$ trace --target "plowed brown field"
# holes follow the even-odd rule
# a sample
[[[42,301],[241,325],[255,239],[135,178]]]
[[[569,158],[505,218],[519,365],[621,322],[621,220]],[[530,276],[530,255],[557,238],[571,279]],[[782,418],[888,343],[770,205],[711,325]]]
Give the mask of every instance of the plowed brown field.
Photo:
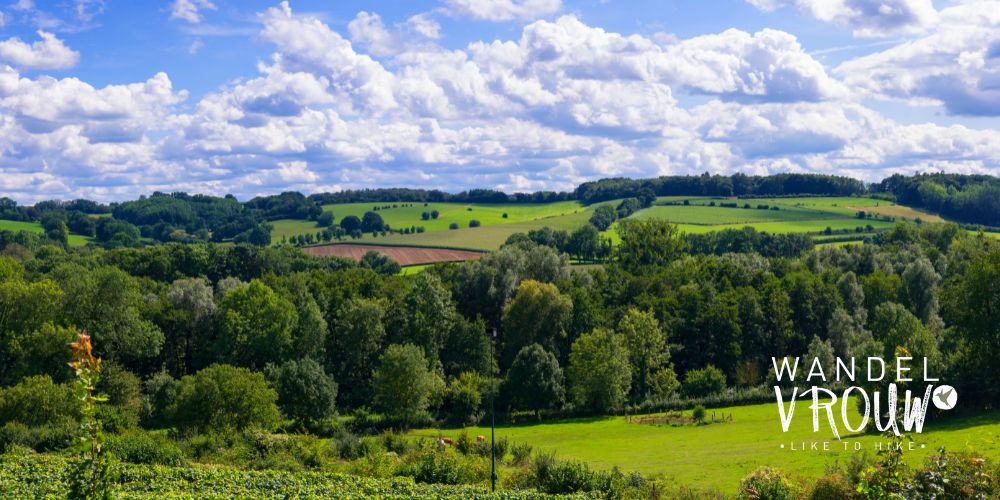
[[[351,258],[358,262],[364,254],[370,251],[375,251],[387,255],[402,266],[406,266],[444,262],[462,261],[479,259],[483,253],[474,251],[439,248],[372,245],[336,244],[309,247],[302,249],[307,253],[314,256],[335,256]]]

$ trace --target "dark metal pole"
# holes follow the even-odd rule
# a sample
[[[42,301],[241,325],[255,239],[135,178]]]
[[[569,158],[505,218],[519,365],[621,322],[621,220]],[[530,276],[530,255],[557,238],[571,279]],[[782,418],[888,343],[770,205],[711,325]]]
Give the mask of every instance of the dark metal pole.
[[[497,479],[495,453],[495,410],[494,406],[495,390],[495,378],[491,377],[490,403],[491,423],[491,492],[495,493],[496,489],[496,483]],[[490,368],[492,369],[494,362],[494,340],[496,337],[496,329],[493,327],[490,342]]]

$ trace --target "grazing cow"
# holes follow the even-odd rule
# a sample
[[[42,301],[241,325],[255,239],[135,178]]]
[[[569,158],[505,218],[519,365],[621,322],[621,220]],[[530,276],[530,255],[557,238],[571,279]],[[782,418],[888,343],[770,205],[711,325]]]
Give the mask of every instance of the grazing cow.
[[[442,444],[450,445],[454,444],[454,442],[452,438],[445,437],[441,439]]]
[[[477,438],[477,443],[484,443],[485,441],[485,436],[483,435],[478,435]]]

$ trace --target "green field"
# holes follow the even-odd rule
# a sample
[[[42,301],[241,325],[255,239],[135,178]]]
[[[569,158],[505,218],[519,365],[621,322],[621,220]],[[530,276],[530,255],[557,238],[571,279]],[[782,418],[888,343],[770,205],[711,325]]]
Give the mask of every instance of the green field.
[[[450,232],[449,227],[453,222],[463,229],[479,229],[499,225],[510,225],[556,219],[564,216],[589,212],[592,208],[582,206],[579,202],[569,201],[540,204],[478,204],[421,202],[329,204],[323,206],[324,211],[332,212],[336,222],[351,215],[361,218],[364,213],[378,207],[378,213],[391,228],[403,228],[423,226],[427,232]],[[283,238],[308,233],[314,233],[320,230],[313,221],[284,219],[273,222],[272,240],[279,241]],[[398,243],[465,247],[490,249],[498,247],[507,237],[503,237],[496,245],[478,243],[478,235],[474,235],[472,245],[452,245],[438,241],[439,237],[434,237],[432,242],[424,243],[421,234],[393,236],[411,236],[414,241],[406,238]],[[439,218],[424,220],[421,213],[439,211]],[[478,220],[482,228],[468,228],[471,220]],[[362,240],[367,241],[372,239],[369,235]],[[496,238],[486,237],[485,240],[492,241]],[[469,239],[460,236],[458,240]]]
[[[601,204],[618,205],[618,200],[587,206],[571,201],[542,204],[473,204],[451,203],[357,203],[325,205],[324,210],[333,212],[336,222],[349,215],[360,216],[377,206],[384,221],[394,228],[423,226],[427,232],[413,234],[365,235],[359,241],[398,245],[435,246],[481,250],[494,250],[500,247],[510,235],[544,227],[571,231],[586,223],[594,209]],[[827,229],[851,231],[869,225],[878,230],[890,227],[893,223],[883,219],[859,219],[855,216],[860,209],[887,217],[941,221],[937,216],[878,199],[849,197],[811,197],[759,199],[730,199],[674,196],[658,198],[654,206],[637,212],[630,217],[636,219],[653,218],[671,220],[684,232],[698,234],[724,229],[738,229],[748,226],[771,233],[820,233]],[[272,240],[276,242],[299,234],[314,233],[320,230],[314,222],[302,220],[279,220],[273,222]],[[421,213],[439,210],[439,219],[422,220]],[[756,209],[757,205],[779,206],[780,210]],[[615,242],[619,240],[613,228],[605,234]],[[469,220],[478,220],[482,227],[468,228]],[[740,208],[720,207],[719,203],[737,203]],[[664,205],[687,200],[691,205]],[[457,230],[448,229],[451,223],[459,224]],[[752,208],[741,208],[748,203]]]
[[[16,221],[4,220],[0,220],[0,230],[19,231],[27,231],[39,234],[45,234],[41,224],[33,222]],[[90,241],[89,237],[74,234],[70,234],[68,238],[68,243],[70,247],[75,247],[84,246]]]
[[[553,451],[562,459],[580,459],[597,468],[608,469],[616,466],[624,470],[633,470],[703,489],[716,488],[726,493],[734,493],[740,479],[760,465],[774,466],[805,479],[821,476],[829,464],[848,462],[853,451],[843,451],[844,443],[860,442],[864,449],[874,454],[880,435],[847,435],[839,419],[840,404],[835,407],[843,441],[834,439],[822,413],[820,433],[813,433],[808,401],[799,401],[789,432],[783,435],[776,403],[708,410],[708,416],[732,415],[732,421],[698,426],[673,426],[630,423],[620,416],[498,427],[496,437],[530,444],[537,449]],[[944,420],[928,414],[923,434],[912,434],[915,450],[904,452],[909,465],[921,465],[928,454],[945,445],[952,451],[973,450],[985,456],[1000,457],[1000,411],[976,416]],[[415,436],[432,437],[440,435],[456,438],[461,429],[424,429],[412,432]],[[830,443],[830,451],[791,450],[792,442],[797,449],[814,441]],[[852,425],[858,425],[861,419],[853,402],[849,405]],[[467,428],[468,435],[489,435],[489,427]]]

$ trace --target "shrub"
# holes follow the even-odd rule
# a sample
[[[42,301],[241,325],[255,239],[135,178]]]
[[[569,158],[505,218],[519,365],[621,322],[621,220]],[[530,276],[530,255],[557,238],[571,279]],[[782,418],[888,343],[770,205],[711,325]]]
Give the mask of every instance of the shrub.
[[[548,467],[544,476],[538,478],[538,489],[546,493],[561,494],[595,490],[594,483],[595,475],[583,461],[573,461],[557,462]]]
[[[413,447],[412,443],[407,439],[405,435],[390,431],[382,434],[382,445],[387,451],[402,455],[410,451]]]
[[[508,213],[504,212],[506,213],[502,213],[502,217],[503,219],[507,219],[508,217]]]
[[[531,445],[524,443],[515,443],[511,448],[511,453],[512,457],[511,464],[518,466],[524,465],[529,462],[533,450]]]
[[[412,476],[416,482],[442,484],[460,484],[464,481],[456,455],[429,449],[423,451],[417,455],[412,465]]]
[[[177,397],[171,409],[175,423],[181,430],[194,431],[235,429],[257,426],[267,429],[275,429],[280,416],[277,405],[277,394],[269,385],[262,374],[244,368],[215,364],[191,376],[185,376],[179,383]]]
[[[179,465],[184,461],[184,455],[182,450],[164,436],[138,430],[116,435],[109,435],[106,439],[105,446],[110,453],[122,461],[140,464]]]
[[[463,423],[475,423],[482,415],[481,409],[483,392],[488,382],[480,374],[473,372],[464,372],[449,384],[446,395],[449,419]]]
[[[811,490],[808,497],[811,500],[835,500],[848,499],[853,497],[855,493],[854,486],[842,474],[836,473],[832,473],[821,477],[816,481]]]
[[[928,457],[926,466],[914,474],[913,484],[908,487],[905,496],[917,498],[996,498],[1000,493],[1000,483],[984,458],[965,453],[947,453],[942,447],[936,455]]]
[[[99,407],[99,414],[105,429],[111,432],[116,432],[137,427],[143,407],[141,392],[142,383],[138,377],[131,372],[114,363],[106,363],[102,368],[102,374],[97,390],[108,396],[108,404]]]
[[[451,230],[455,230],[459,229],[459,225],[456,223],[454,222],[449,224],[449,229]]]
[[[757,469],[742,480],[739,487],[737,498],[741,500],[793,500],[797,498],[799,493],[799,488],[786,477],[781,471],[765,466]]]
[[[725,390],[726,386],[726,378],[722,371],[711,365],[709,365],[702,369],[689,371],[686,375],[682,386],[684,394],[690,397],[702,397],[719,393]]]
[[[697,405],[692,411],[692,417],[694,421],[700,423],[704,421],[706,416],[706,411],[705,407],[701,405]]]
[[[469,221],[469,227],[471,228],[475,228],[480,227],[481,224],[480,221],[476,220],[477,219],[473,219]]]
[[[72,388],[66,385],[55,384],[49,376],[45,375],[25,377],[19,384],[0,390],[0,423],[17,422],[30,426],[39,426],[55,422],[67,417],[76,417],[79,412],[79,405],[73,394]]]
[[[70,447],[74,442],[78,433],[78,423],[69,417],[40,426],[29,427],[19,422],[9,422],[0,428],[0,452],[5,452],[15,447],[25,447],[40,452],[60,451]]]

